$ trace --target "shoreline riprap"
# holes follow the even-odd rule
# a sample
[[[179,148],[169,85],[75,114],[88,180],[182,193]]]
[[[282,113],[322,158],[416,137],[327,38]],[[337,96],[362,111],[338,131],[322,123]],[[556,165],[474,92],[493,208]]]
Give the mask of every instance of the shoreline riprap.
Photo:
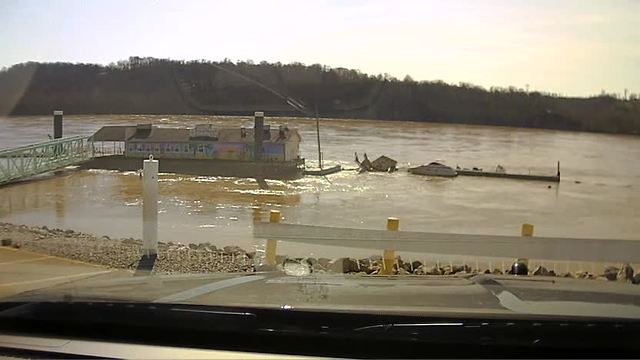
[[[0,223],[0,245],[21,248],[34,252],[121,269],[135,269],[142,254],[142,240],[133,238],[114,238],[83,233],[68,229],[49,228],[45,226],[30,226],[7,223]],[[159,242],[158,255],[154,268],[155,273],[251,272],[255,271],[255,252],[231,245],[220,248],[210,243],[188,244],[169,242]],[[325,272],[367,275],[381,274],[383,263],[381,256],[371,256],[363,259],[347,258],[330,259],[326,258],[288,258],[284,256],[277,256],[278,266],[271,269],[282,269],[284,264],[300,264],[311,272],[321,273]],[[400,275],[434,275],[438,276],[476,274],[482,273],[498,275],[504,272],[498,269],[474,269],[467,265],[432,265],[424,264],[420,261],[404,261],[397,256],[394,273]],[[636,274],[629,264],[618,266],[607,266],[602,274],[592,274],[585,271],[561,273],[557,274],[541,266],[529,270],[529,276],[552,276],[588,279],[619,280],[640,284],[640,273]]]
[[[111,238],[107,236],[97,236],[68,229],[67,230],[35,226],[18,225],[6,223],[0,223],[0,238],[3,246],[9,246],[21,248],[30,251],[114,268],[127,269],[135,269],[142,254],[142,240],[133,238]],[[211,244],[185,244],[168,242],[158,244],[158,255],[154,268],[155,273],[195,273],[218,272],[246,272],[254,270],[252,254],[236,246],[227,246],[221,249]]]

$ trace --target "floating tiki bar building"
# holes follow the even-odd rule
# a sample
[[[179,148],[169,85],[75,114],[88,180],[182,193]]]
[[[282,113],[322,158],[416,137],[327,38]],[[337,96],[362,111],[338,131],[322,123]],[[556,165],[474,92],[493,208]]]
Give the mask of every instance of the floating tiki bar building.
[[[297,130],[282,124],[276,128],[264,124],[264,116],[262,112],[255,112],[254,128],[217,128],[210,124],[197,125],[192,128],[168,128],[147,124],[132,126],[106,126],[97,131],[90,139],[99,150],[103,142],[111,145],[116,144],[113,148],[123,148],[122,153],[98,157],[82,166],[88,168],[123,170],[137,170],[141,168],[142,161],[151,155],[160,161],[160,171],[198,175],[228,176],[283,179],[293,179],[301,177],[304,169],[304,159],[300,159],[299,148],[301,137]]]

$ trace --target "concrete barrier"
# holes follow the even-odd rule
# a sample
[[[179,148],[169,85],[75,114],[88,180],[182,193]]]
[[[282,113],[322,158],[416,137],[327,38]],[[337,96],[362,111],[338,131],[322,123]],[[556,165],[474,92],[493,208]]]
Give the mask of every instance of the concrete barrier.
[[[379,230],[344,228],[306,225],[282,224],[276,221],[268,223],[258,222],[254,224],[254,236],[258,238],[311,244],[381,250],[386,254],[385,259],[389,259],[398,251],[415,252],[450,255],[487,257],[492,258],[531,259],[561,261],[612,262],[617,263],[624,262],[635,263],[640,261],[640,240],[567,238],[551,237],[533,237],[533,226],[529,224],[522,229],[521,236],[487,235]],[[272,249],[275,255],[275,244]],[[399,221],[393,226],[399,226]]]

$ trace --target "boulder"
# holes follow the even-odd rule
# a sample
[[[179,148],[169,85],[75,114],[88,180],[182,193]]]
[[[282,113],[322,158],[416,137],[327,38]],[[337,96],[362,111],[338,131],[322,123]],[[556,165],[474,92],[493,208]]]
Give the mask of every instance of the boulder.
[[[224,246],[223,249],[224,253],[229,254],[236,254],[245,253],[245,251],[239,247],[237,246]]]
[[[414,268],[414,271],[419,268],[423,265],[421,261],[414,261],[411,263],[413,270]]]
[[[452,273],[452,266],[448,265],[446,265],[440,268],[441,275],[448,275]]]
[[[529,271],[528,268],[526,261],[521,261],[523,260],[517,259],[512,265],[508,273],[514,275],[518,275],[523,276],[528,275]]]
[[[634,275],[633,280],[632,279],[633,284],[640,284],[640,273],[638,273]]]
[[[376,274],[380,272],[381,268],[381,266],[377,264],[371,264],[370,266],[366,267],[362,267],[362,270],[368,274]]]
[[[441,269],[434,265],[434,266],[431,267],[425,270],[425,273],[428,275],[442,275],[444,274],[443,269]],[[423,267],[424,269],[424,266]]]
[[[311,274],[312,270],[311,265],[304,261],[300,261],[296,260],[286,259],[283,263],[283,270],[286,275],[293,276],[306,276]]]
[[[318,263],[311,265],[312,272],[318,272],[322,271],[323,272],[327,270],[327,269]]]
[[[3,246],[11,246],[12,242],[13,241],[9,238],[2,238],[4,239],[0,240],[0,244]]]
[[[408,262],[403,262],[403,263],[398,270],[402,269],[403,270],[407,272],[407,273],[411,273],[413,271],[412,264]]]
[[[196,244],[190,244],[189,243],[188,248],[192,250],[196,250],[198,249],[198,245]]]
[[[614,266],[608,266],[604,269],[604,273],[603,275],[607,280],[614,281],[616,280],[620,269]]]
[[[633,281],[634,274],[634,270],[631,265],[627,263],[622,266],[617,275],[617,279],[629,282]]]
[[[319,258],[318,260],[318,264],[323,267],[323,268],[328,269],[331,263],[331,260],[327,258]]]
[[[359,268],[357,263],[354,259],[348,258],[340,258],[335,261],[328,267],[331,272],[341,273],[358,272]]]
[[[471,271],[471,270],[470,266],[466,265],[454,265],[451,270],[451,273],[454,274],[461,272],[470,273]]]
[[[402,267],[398,269],[397,275],[409,275],[412,273],[406,270]]]
[[[494,269],[492,272],[493,275],[501,275],[504,273],[499,269]]]
[[[575,273],[575,277],[580,279],[584,279],[589,278],[590,274],[586,271],[578,271]]]
[[[536,276],[550,276],[550,273],[548,269],[542,266],[538,266],[533,272],[533,275]]]

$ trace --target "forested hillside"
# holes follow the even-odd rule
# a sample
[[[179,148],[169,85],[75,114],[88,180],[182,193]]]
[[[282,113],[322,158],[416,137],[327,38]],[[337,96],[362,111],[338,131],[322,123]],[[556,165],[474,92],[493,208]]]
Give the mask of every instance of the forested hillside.
[[[495,125],[620,133],[640,133],[640,102],[635,95],[626,100],[607,95],[588,98],[569,98],[512,88],[497,88],[485,89],[469,84],[452,85],[437,81],[417,82],[408,77],[400,81],[388,75],[369,75],[353,70],[315,65],[241,62],[175,61],[161,59],[132,57],[128,60],[105,66],[89,64],[51,63],[24,63],[0,71],[0,115],[50,114],[53,109],[63,109],[66,114],[199,114],[247,115],[261,109],[268,115],[303,116],[286,102],[286,97],[301,102],[313,113],[316,106],[321,117],[376,119]]]

